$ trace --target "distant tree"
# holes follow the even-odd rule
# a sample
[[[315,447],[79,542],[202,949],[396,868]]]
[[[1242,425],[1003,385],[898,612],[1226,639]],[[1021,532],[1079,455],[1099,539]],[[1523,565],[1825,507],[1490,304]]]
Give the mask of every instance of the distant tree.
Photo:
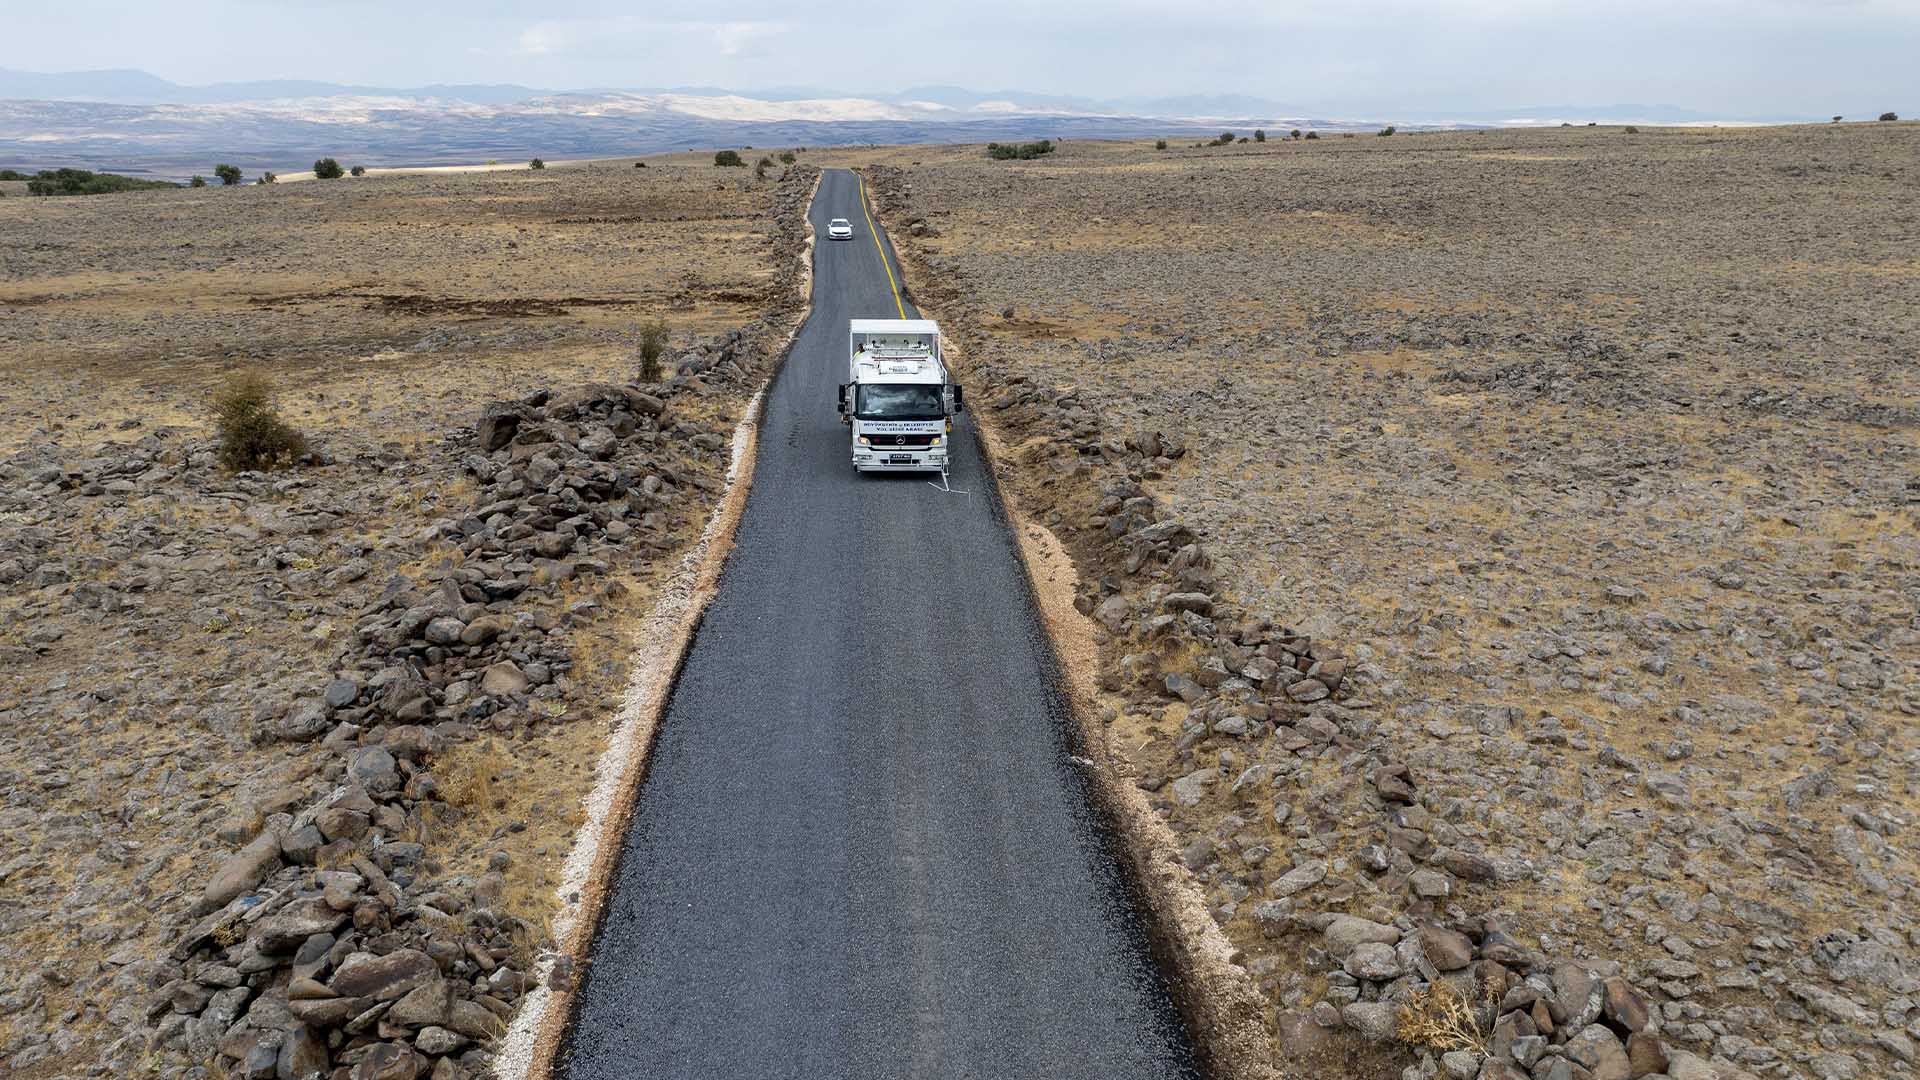
[[[990,143],[987,148],[988,157],[997,160],[1028,160],[1052,153],[1056,147],[1049,139],[1017,144]]]
[[[729,167],[745,167],[745,162],[737,151],[729,149],[716,152],[714,156],[714,166]]]
[[[1882,122],[1893,122],[1899,119],[1895,112],[1889,111],[1881,114],[1877,119]]]
[[[1303,138],[1310,140],[1315,140],[1319,139],[1317,132],[1308,130]]]
[[[1383,137],[1395,135],[1397,130],[1395,126],[1389,125],[1378,132],[1377,134]]]
[[[336,179],[345,175],[345,171],[335,158],[328,157],[316,160],[313,169],[315,177],[319,179]]]
[[[1231,144],[1235,138],[1234,134],[1230,131],[1223,131],[1217,140],[1217,144],[1224,145]]]
[[[1843,119],[1843,115],[1836,115],[1832,117],[1831,123],[1840,123]]]
[[[634,164],[634,168],[639,169],[644,169],[648,167],[646,162],[642,161],[636,161]]]
[[[277,179],[277,175],[270,171],[263,171],[257,183],[261,185],[268,185],[276,183]]]
[[[796,155],[791,151],[784,151],[779,156],[780,163],[790,165],[796,162]]]
[[[1266,133],[1261,129],[1256,129],[1253,134],[1253,141],[1263,143],[1266,141]]]
[[[1290,133],[1290,137],[1294,140],[1300,140],[1302,137],[1302,133],[1300,129],[1293,129]]]
[[[536,157],[529,162],[529,169],[537,171],[546,169],[546,164],[543,159]]]
[[[363,177],[366,173],[366,167],[362,165],[354,165],[349,171],[351,176],[356,177]]]
[[[243,176],[242,171],[237,167],[230,164],[216,164],[214,171],[215,176],[226,186],[234,186],[240,184]]]
[[[1155,149],[1160,150],[1166,150],[1168,145],[1166,139],[1158,139],[1155,144]]]
[[[87,170],[68,168],[43,170],[27,180],[28,194],[36,196],[78,196],[143,190],[176,188],[182,185],[171,182],[148,180],[108,173],[97,173]]]
[[[207,186],[206,179],[202,176],[197,174],[192,176],[189,182],[189,186],[195,188],[201,188]]]
[[[24,181],[30,179],[28,175],[13,169],[0,169],[0,181]]]

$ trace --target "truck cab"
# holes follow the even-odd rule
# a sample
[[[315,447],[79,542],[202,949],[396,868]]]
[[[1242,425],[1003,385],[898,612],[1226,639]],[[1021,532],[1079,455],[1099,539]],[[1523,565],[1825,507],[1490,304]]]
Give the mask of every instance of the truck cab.
[[[952,416],[964,408],[962,390],[953,383],[943,361],[939,328],[932,320],[854,320],[850,322],[849,381],[840,387],[839,412],[851,431],[851,459],[857,471],[945,471],[948,466]]]

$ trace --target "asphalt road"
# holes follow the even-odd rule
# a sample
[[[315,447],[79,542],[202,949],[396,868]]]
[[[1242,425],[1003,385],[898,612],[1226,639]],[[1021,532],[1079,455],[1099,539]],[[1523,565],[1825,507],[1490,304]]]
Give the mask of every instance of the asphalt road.
[[[833,402],[845,372],[848,319],[899,315],[852,172],[828,171],[810,213],[817,233],[812,313],[770,395],[751,494],[720,587],[697,633],[659,734],[562,1065],[571,1078],[1120,1078],[1197,1076],[1191,1051],[1068,749],[1068,722],[1015,551],[963,415],[949,494],[915,474],[857,477]],[[852,242],[825,239],[831,217],[855,222]]]

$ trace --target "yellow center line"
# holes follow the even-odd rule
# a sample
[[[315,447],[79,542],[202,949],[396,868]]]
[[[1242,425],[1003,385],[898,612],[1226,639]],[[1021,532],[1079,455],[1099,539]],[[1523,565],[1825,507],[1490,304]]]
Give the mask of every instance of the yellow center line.
[[[887,275],[899,318],[906,319],[904,307],[896,280],[889,261],[879,239],[878,231],[874,224],[865,192],[863,176],[855,172],[861,205],[877,252]]]

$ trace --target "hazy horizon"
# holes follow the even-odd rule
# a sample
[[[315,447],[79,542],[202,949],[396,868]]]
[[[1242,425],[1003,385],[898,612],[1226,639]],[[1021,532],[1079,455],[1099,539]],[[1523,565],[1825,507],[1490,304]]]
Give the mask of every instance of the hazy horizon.
[[[1543,0],[1265,4],[1244,0],[1200,0],[1176,10],[1135,0],[1096,4],[1075,0],[1043,9],[996,0],[904,8],[861,1],[812,19],[765,0],[695,4],[672,0],[639,17],[601,0],[424,2],[399,10],[365,0],[278,4],[215,0],[189,7],[128,9],[96,0],[76,0],[58,8],[34,7],[11,15],[0,67],[38,73],[134,68],[186,86],[283,78],[378,86],[509,83],[538,88],[714,86],[752,93],[807,86],[861,94],[936,84],[1101,99],[1246,95],[1322,111],[1488,110],[1537,105],[1661,104],[1729,116],[1805,116],[1915,107],[1920,91],[1920,0],[1718,0],[1683,7],[1637,0],[1599,7]]]

